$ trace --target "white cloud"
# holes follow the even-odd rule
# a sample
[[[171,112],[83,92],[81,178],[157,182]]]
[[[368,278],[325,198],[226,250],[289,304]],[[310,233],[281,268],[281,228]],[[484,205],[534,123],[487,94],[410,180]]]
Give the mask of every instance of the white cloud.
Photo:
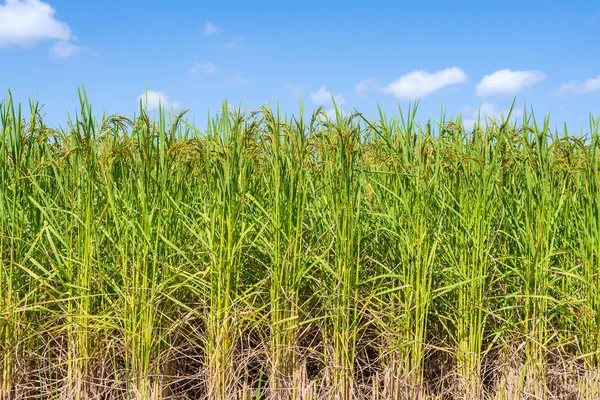
[[[537,70],[516,71],[512,71],[509,69],[503,69],[486,76],[477,84],[476,89],[477,95],[482,96],[505,95],[515,95],[524,88],[534,85],[542,81],[546,78],[545,74]]]
[[[554,92],[558,94],[568,94],[570,93],[583,94],[600,92],[600,75],[596,76],[598,77],[588,79],[584,81],[576,81],[574,80],[564,84]]]
[[[217,72],[220,68],[220,66],[212,63],[194,63],[190,69],[189,70],[189,74],[193,76],[206,75]]]
[[[310,97],[313,102],[318,105],[325,105],[332,104],[332,94],[326,90],[325,86],[321,86],[319,90],[310,94]],[[336,104],[340,105],[345,104],[346,100],[342,94],[338,94],[333,96]]]
[[[154,110],[159,108],[159,104],[166,108],[172,108],[176,109],[180,107],[180,103],[171,99],[166,93],[148,90],[147,92],[141,94],[138,98],[138,102],[142,101],[144,105],[146,105],[149,110]]]
[[[234,38],[224,45],[223,48],[227,49],[231,49],[235,48],[241,43],[245,40],[244,39],[243,37],[234,37]]]
[[[205,21],[203,33],[206,35],[210,35],[222,32],[222,30],[215,24],[211,22],[207,21],[206,23]]]
[[[247,82],[247,80],[242,74],[238,73],[237,74],[230,76],[226,77],[225,80],[227,83],[234,84],[241,84]]]
[[[381,89],[382,92],[391,94],[400,99],[413,99],[425,96],[445,87],[451,85],[462,83],[467,79],[467,75],[458,67],[453,67],[441,70],[434,73],[430,73],[420,70],[409,72]]]
[[[50,55],[55,58],[68,58],[81,51],[85,49],[72,43],[63,41],[59,41],[53,45],[50,49]]]
[[[40,41],[50,39],[66,41],[70,40],[72,36],[69,26],[65,23],[60,21],[55,18],[55,10],[48,4],[39,0],[7,0],[2,4],[0,2],[0,47],[17,46],[26,46],[34,44]]]
[[[359,95],[363,95],[364,96],[367,92],[371,91],[376,90],[379,88],[379,84],[376,80],[371,78],[372,79],[363,80],[356,84],[355,86],[355,90]]]
[[[469,106],[464,107],[461,112],[463,116],[463,123],[466,128],[471,129],[481,116],[481,123],[485,124],[486,119],[492,119],[501,120],[502,116],[507,117],[511,109],[506,108],[502,109],[498,108],[495,104],[484,102],[477,108]],[[518,108],[513,108],[511,115],[512,119],[523,117],[523,111]]]
[[[334,121],[337,120],[337,114],[335,108],[331,108],[326,110],[325,111],[325,112],[329,119],[334,120]],[[347,115],[345,111],[341,108],[338,108],[338,111],[342,117],[346,116]]]
[[[302,96],[304,92],[304,88],[300,85],[290,83],[286,83],[285,86],[286,91],[295,96]]]
[[[463,108],[462,112],[467,113],[473,116],[477,116],[480,112],[483,117],[498,118],[504,115],[505,117],[510,112],[509,108],[500,109],[494,104],[486,102],[482,102],[477,109],[470,106]],[[517,108],[513,108],[512,116],[518,116],[522,115],[522,110]]]

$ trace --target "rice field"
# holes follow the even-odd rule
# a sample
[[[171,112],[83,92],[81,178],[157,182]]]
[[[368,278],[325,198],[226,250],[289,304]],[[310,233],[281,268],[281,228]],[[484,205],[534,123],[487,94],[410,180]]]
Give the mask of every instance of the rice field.
[[[589,130],[575,134],[555,127],[549,116],[537,118],[526,108],[521,119],[480,119],[473,129],[464,126],[459,115],[417,124],[415,107],[373,119],[358,113],[330,118],[320,108],[311,114],[300,108],[295,117],[266,107],[250,113],[224,106],[203,128],[163,109],[151,114],[141,107],[132,119],[118,115],[97,116],[82,91],[80,111],[59,128],[46,126],[40,105],[32,101],[25,109],[6,96],[0,107],[0,399],[309,399],[600,399],[600,120],[590,116]]]

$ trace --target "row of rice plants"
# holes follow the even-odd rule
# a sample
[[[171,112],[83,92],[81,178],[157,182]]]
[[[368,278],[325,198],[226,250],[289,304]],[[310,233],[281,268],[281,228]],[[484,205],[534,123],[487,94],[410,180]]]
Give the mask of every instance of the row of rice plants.
[[[196,398],[350,399],[493,398],[497,399],[599,397],[600,268],[600,188],[598,119],[591,118],[587,135],[551,130],[549,116],[540,125],[526,109],[522,119],[483,120],[466,130],[459,117],[417,125],[415,106],[391,119],[381,112],[375,121],[357,113],[329,118],[320,108],[307,118],[302,107],[295,118],[265,107],[253,113],[224,107],[203,129],[190,124],[183,113],[173,116],[161,108],[153,119],[143,107],[132,119],[117,115],[96,116],[82,90],[80,112],[61,129],[46,126],[39,104],[31,103],[26,114],[8,96],[0,105],[0,368],[0,398],[116,398],[139,399]]]

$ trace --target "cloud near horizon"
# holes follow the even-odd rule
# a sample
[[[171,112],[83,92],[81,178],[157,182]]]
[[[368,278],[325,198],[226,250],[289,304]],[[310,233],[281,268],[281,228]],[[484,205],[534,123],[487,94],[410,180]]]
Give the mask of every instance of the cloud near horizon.
[[[154,110],[159,109],[160,105],[164,108],[171,108],[175,109],[180,108],[180,102],[173,100],[165,93],[156,91],[149,90],[141,94],[138,98],[138,102],[142,102],[149,110]]]
[[[477,107],[466,106],[461,110],[461,114],[463,117],[463,123],[466,128],[472,129],[479,119],[484,126],[488,119],[500,119],[503,117],[507,117],[510,111],[509,108],[500,109],[494,104],[487,102],[483,102]],[[523,111],[518,108],[513,108],[511,115],[512,120],[520,118],[523,116]]]
[[[584,81],[573,80],[564,84],[557,89],[555,93],[560,95],[573,94],[583,94],[596,93],[600,92],[600,75],[596,76],[598,77],[588,79]]]
[[[345,104],[346,100],[344,96],[340,93],[334,95],[332,101],[332,93],[326,89],[323,84],[317,91],[310,94],[310,97],[313,103],[317,105],[328,105],[333,104],[333,99],[337,105],[341,105]]]

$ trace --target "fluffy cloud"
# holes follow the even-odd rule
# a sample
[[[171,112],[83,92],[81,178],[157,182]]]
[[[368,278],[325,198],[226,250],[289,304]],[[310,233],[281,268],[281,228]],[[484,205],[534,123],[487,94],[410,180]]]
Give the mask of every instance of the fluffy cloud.
[[[148,90],[147,92],[141,94],[138,98],[138,102],[142,101],[145,106],[150,110],[158,109],[160,105],[165,108],[173,108],[175,109],[180,107],[180,103],[171,99],[166,93]]]
[[[71,30],[67,24],[56,19],[55,16],[55,10],[48,4],[39,0],[7,0],[3,3],[0,3],[0,47],[17,46],[26,46],[31,45],[43,40],[52,39],[56,40],[67,41],[72,38]]]
[[[204,25],[203,33],[206,35],[210,35],[215,34],[221,32],[221,30],[216,24],[207,21]]]
[[[557,94],[567,94],[572,93],[579,94],[583,94],[600,92],[600,75],[596,76],[598,77],[588,79],[584,81],[576,81],[574,80],[564,84],[559,88],[556,91]]]
[[[193,76],[206,75],[217,72],[218,71],[220,67],[218,65],[211,63],[194,63],[190,69],[189,74]]]
[[[406,74],[397,79],[381,89],[382,92],[391,94],[400,99],[412,99],[425,96],[434,92],[447,86],[454,85],[464,82],[468,76],[459,68],[453,67],[441,70],[434,73],[430,73],[422,70],[413,71]]]
[[[363,80],[356,84],[355,87],[355,91],[360,95],[365,95],[367,92],[375,90],[379,88],[379,84],[376,80],[371,78],[372,79]]]
[[[325,86],[321,86],[319,90],[310,94],[310,97],[313,103],[317,105],[325,105],[332,104],[332,94],[326,90]],[[339,105],[345,104],[346,100],[342,94],[338,94],[334,96],[335,103]]]
[[[534,85],[542,81],[546,78],[545,74],[537,70],[516,71],[512,71],[509,69],[503,69],[486,76],[477,84],[476,89],[477,95],[482,96],[507,95],[515,95],[524,88]]]

